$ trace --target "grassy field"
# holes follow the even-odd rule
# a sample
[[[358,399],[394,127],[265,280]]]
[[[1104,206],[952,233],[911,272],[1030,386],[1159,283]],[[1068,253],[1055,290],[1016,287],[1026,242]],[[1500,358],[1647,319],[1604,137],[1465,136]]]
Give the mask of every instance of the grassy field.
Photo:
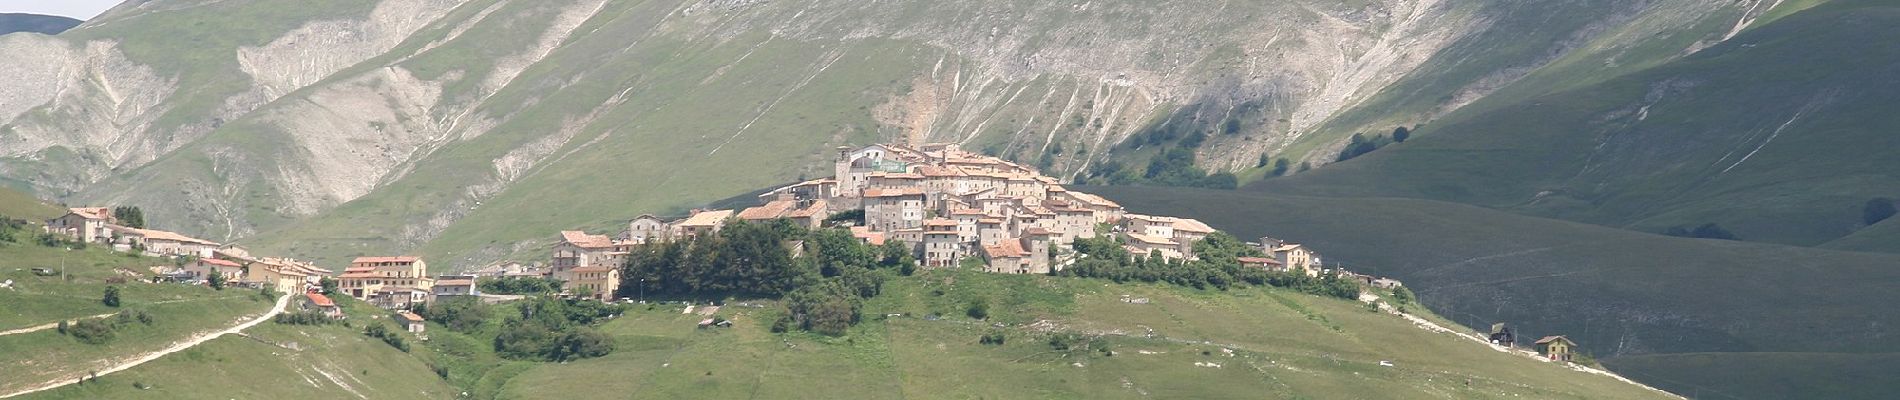
[[[728,304],[717,313],[736,322],[732,328],[695,329],[701,315],[683,314],[679,304],[640,307],[601,328],[616,339],[617,351],[605,357],[561,364],[502,362],[488,371],[470,393],[476,398],[837,398],[1261,398],[1661,398],[1659,394],[1604,378],[1494,351],[1466,340],[1420,330],[1392,315],[1369,312],[1359,303],[1267,289],[1207,292],[1148,285],[1119,285],[1097,280],[937,271],[888,282],[883,294],[867,302],[864,322],[839,338],[767,332],[767,325],[777,314],[770,302]],[[1052,335],[1073,333],[1097,339],[1094,349],[1056,350],[1047,343]],[[963,305],[977,297],[989,300],[992,312],[988,321],[972,320],[963,314]],[[451,344],[438,332],[430,344],[480,353],[487,343]],[[978,337],[993,330],[1006,333],[1002,346],[978,344]],[[1146,304],[1128,303],[1123,299],[1148,299]]]
[[[13,280],[13,290],[0,289],[0,331],[18,329],[128,310],[145,311],[154,316],[155,322],[149,325],[132,323],[117,331],[112,341],[102,345],[84,344],[53,329],[0,336],[0,363],[25,367],[0,370],[0,393],[108,366],[112,361],[158,350],[192,334],[230,325],[240,316],[258,313],[271,307],[270,300],[251,290],[216,291],[206,287],[142,283],[151,273],[144,267],[168,261],[142,257],[130,257],[95,246],[79,250],[65,250],[32,244],[0,243],[0,281]],[[70,280],[34,275],[30,268],[43,267],[58,270],[63,257]],[[107,307],[100,301],[107,285],[121,287],[121,307]],[[110,284],[108,278],[128,278],[128,283]]]
[[[139,399],[154,398],[207,399],[218,398],[302,400],[354,398],[383,399],[451,399],[460,393],[443,382],[422,362],[378,340],[361,335],[360,327],[283,325],[268,323],[246,330],[246,336],[224,336],[201,345],[92,382],[34,394],[26,399]],[[352,315],[354,320],[368,315]]]
[[[1654,386],[1697,399],[1871,399],[1890,398],[1900,390],[1900,383],[1891,378],[1893,370],[1900,369],[1900,353],[1762,353],[1699,353],[1647,355],[1616,358],[1605,362],[1628,377],[1651,382]],[[1720,386],[1703,385],[1702,382],[1727,382]]]
[[[1525,336],[1566,334],[1604,359],[1658,353],[1767,352],[1812,353],[1862,352],[1882,347],[1897,315],[1867,311],[1871,305],[1900,301],[1887,287],[1900,280],[1900,258],[1890,254],[1849,252],[1757,243],[1674,238],[1428,200],[1323,198],[1257,193],[1121,187],[1079,188],[1102,194],[1138,211],[1198,218],[1248,239],[1264,235],[1305,243],[1321,252],[1328,263],[1341,263],[1353,270],[1397,277],[1415,289],[1432,309],[1470,327],[1509,321]],[[1700,374],[1672,375],[1662,368],[1648,375],[1721,390],[1739,380]],[[1847,334],[1823,334],[1842,320],[1866,325]],[[1864,371],[1864,366],[1841,363],[1828,366]]]

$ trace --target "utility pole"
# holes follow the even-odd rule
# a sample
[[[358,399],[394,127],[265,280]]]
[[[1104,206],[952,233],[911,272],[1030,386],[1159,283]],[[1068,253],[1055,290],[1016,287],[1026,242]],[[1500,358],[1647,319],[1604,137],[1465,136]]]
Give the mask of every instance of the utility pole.
[[[61,256],[61,277],[63,282],[69,282],[70,278],[67,274],[66,261],[67,253],[69,253],[71,249],[70,247],[62,247],[63,249]]]
[[[646,280],[644,277],[640,279],[640,301],[643,305],[645,303],[644,298],[644,291]]]

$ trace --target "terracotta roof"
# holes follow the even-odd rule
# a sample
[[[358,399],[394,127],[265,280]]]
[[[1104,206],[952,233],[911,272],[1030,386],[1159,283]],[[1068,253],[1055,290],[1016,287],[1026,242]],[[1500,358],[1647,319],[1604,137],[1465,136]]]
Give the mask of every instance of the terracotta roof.
[[[796,205],[796,201],[779,200],[775,200],[756,207],[747,208],[741,211],[737,214],[739,218],[749,220],[768,220],[782,217]]]
[[[605,248],[613,246],[613,241],[608,237],[604,235],[589,235],[582,231],[561,231],[560,233],[563,243],[570,243],[576,246],[584,248]]]
[[[76,214],[88,219],[112,219],[112,215],[109,209],[105,207],[82,207],[78,208],[70,208],[69,213]]]
[[[1288,244],[1284,244],[1273,249],[1272,252],[1276,253],[1290,251],[1300,249],[1302,245],[1295,243],[1290,243]]]
[[[206,264],[228,267],[242,267],[239,263],[227,260],[212,258],[200,258],[199,261]]]
[[[217,243],[201,239],[193,238],[172,232],[159,230],[139,229],[134,228],[133,231],[140,233],[148,240],[159,240],[201,244],[215,246],[219,244]]]
[[[1275,265],[1283,264],[1277,260],[1272,258],[1256,257],[1239,257],[1238,260],[1242,263],[1251,263]]]
[[[991,258],[1008,258],[1023,257],[1029,254],[1023,249],[1018,241],[1010,240],[1006,240],[995,245],[985,246],[983,248],[987,256]]]
[[[859,226],[854,226],[849,228],[855,238],[863,240],[872,245],[881,245],[885,243],[887,237],[883,233],[870,231],[869,227]]]
[[[1534,342],[1536,344],[1544,344],[1560,340],[1568,342],[1571,341],[1565,337],[1561,335],[1557,335],[1555,336],[1547,336],[1540,339]]]
[[[408,311],[402,311],[395,314],[401,319],[410,322],[414,323],[419,322],[424,322],[424,319],[418,315]]]
[[[915,173],[895,173],[883,172],[871,172],[868,176],[872,178],[897,179],[924,179],[923,175]]]
[[[907,188],[887,189],[874,188],[864,190],[862,197],[892,197],[915,196],[920,196],[925,195],[921,189],[912,187],[905,187]]]
[[[966,175],[960,169],[950,168],[931,165],[925,165],[917,167],[917,173],[925,177],[953,177]]]
[[[675,223],[676,226],[712,226],[718,224],[732,216],[734,212],[730,210],[713,210],[711,211],[702,211],[691,216],[684,220]]]
[[[1214,229],[1202,222],[1191,218],[1176,218],[1170,217],[1166,219],[1172,220],[1174,229],[1178,231],[1183,231],[1205,233],[1211,233],[1215,231]]]
[[[1002,224],[1003,220],[999,218],[983,218],[978,220],[979,224]]]
[[[803,218],[812,217],[819,213],[821,209],[827,208],[828,203],[824,200],[814,200],[811,205],[794,211],[788,214],[787,217],[794,218]]]
[[[306,293],[306,297],[314,304],[321,307],[332,307],[336,306],[334,302],[326,296],[318,293]]]
[[[420,261],[419,257],[411,256],[376,256],[372,257],[359,257],[353,260],[352,263],[373,263],[396,262],[415,262]]]
[[[1085,203],[1094,206],[1110,208],[1122,208],[1119,204],[1096,195],[1078,191],[1066,191],[1067,195],[1079,202]]]

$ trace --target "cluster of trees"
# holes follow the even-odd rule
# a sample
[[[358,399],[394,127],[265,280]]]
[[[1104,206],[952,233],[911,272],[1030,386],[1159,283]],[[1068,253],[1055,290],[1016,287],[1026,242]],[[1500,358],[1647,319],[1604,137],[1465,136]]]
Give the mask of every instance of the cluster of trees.
[[[385,323],[370,323],[364,330],[364,335],[378,339],[393,347],[405,352],[409,352],[411,348],[407,342],[397,330],[390,329]]]
[[[1289,288],[1312,294],[1356,300],[1360,287],[1354,280],[1329,274],[1313,277],[1297,272],[1275,272],[1241,266],[1238,257],[1266,257],[1261,250],[1248,245],[1229,234],[1217,232],[1193,244],[1198,260],[1165,259],[1158,254],[1140,255],[1129,254],[1116,239],[1109,237],[1078,239],[1074,246],[1076,251],[1088,256],[1073,266],[1055,273],[1060,276],[1102,278],[1120,282],[1160,282],[1203,289],[1225,290],[1240,284]]]
[[[559,293],[563,285],[563,281],[549,277],[483,277],[477,280],[477,286],[483,293],[509,295],[535,295]]]
[[[146,227],[145,221],[141,208],[134,206],[120,206],[113,209],[113,215],[120,225],[128,227],[142,229]]]
[[[492,307],[477,298],[462,296],[441,298],[436,302],[414,306],[412,311],[427,320],[436,322],[443,325],[453,331],[468,333],[479,331],[493,315]]]
[[[774,331],[805,330],[837,336],[860,320],[861,299],[877,295],[888,274],[912,274],[917,265],[907,246],[894,241],[882,246],[867,245],[850,234],[848,230],[836,228],[808,230],[781,220],[761,223],[739,221],[728,224],[721,231],[693,239],[640,246],[628,255],[618,296],[623,297],[646,295],[663,297],[714,298],[736,296],[784,298],[782,317],[773,324]],[[794,245],[803,245],[804,256],[793,257]]]
[[[22,231],[26,225],[26,221],[9,218],[4,215],[0,215],[0,242],[17,243],[17,232]]]
[[[135,323],[147,326],[155,324],[155,317],[146,311],[140,310],[125,310],[112,317],[93,319],[85,319],[70,324],[63,320],[56,327],[59,334],[71,336],[82,343],[97,345],[108,343],[116,337],[116,332]]]
[[[328,316],[316,311],[302,311],[298,312],[291,312],[281,313],[273,317],[273,322],[278,324],[299,325],[325,325],[335,322],[336,320]]]
[[[1171,147],[1162,149],[1151,157],[1145,168],[1140,170],[1130,169],[1115,161],[1108,161],[1091,171],[1089,179],[1113,185],[1151,185],[1231,189],[1238,186],[1237,176],[1228,172],[1217,172],[1211,174],[1195,165],[1195,151],[1189,147]]]
[[[1355,134],[1349,139],[1349,143],[1341,150],[1336,160],[1342,162],[1371,152],[1390,144],[1402,143],[1409,139],[1411,132],[1407,127],[1396,127],[1389,136],[1383,135],[1377,135],[1369,138],[1362,134]]]
[[[1663,234],[1670,236],[1709,239],[1734,240],[1739,240],[1739,237],[1715,223],[1706,223],[1695,227],[1682,226],[1671,227],[1664,230]]]
[[[591,325],[624,313],[624,306],[608,303],[544,296],[512,304],[515,312],[506,315],[499,333],[493,341],[494,350],[504,358],[556,362],[598,357],[610,354],[614,350],[612,338],[593,329]],[[469,309],[455,311],[461,313],[480,312]],[[453,329],[458,325],[452,322],[449,326]],[[446,317],[453,321],[459,318]]]

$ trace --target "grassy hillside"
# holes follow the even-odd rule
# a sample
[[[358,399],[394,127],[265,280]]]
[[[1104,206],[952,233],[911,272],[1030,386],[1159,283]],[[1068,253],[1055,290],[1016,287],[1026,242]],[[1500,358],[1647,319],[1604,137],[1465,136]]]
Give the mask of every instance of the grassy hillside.
[[[0,13],[0,35],[22,32],[28,32],[51,35],[57,34],[80,24],[80,20],[62,16],[16,13]]]
[[[271,308],[271,300],[252,290],[215,291],[205,287],[144,283],[151,274],[147,266],[166,265],[169,261],[114,253],[96,246],[75,250],[41,246],[37,244],[0,242],[0,281],[11,280],[14,288],[0,290],[0,331],[11,331],[69,320],[88,319],[127,310],[149,313],[152,323],[131,322],[116,331],[112,340],[103,344],[88,344],[52,329],[0,335],[0,363],[25,367],[0,370],[0,394],[59,379],[68,379],[110,365],[114,361],[159,350],[194,334],[234,324],[240,316],[256,314]],[[108,307],[101,302],[106,286],[120,287],[122,303],[120,307]],[[60,272],[62,263],[71,279],[33,274],[32,268],[48,268]],[[111,283],[107,280],[125,279],[126,283]]]
[[[1890,313],[1869,313],[1867,307],[1900,300],[1887,287],[1900,280],[1900,256],[1850,252],[1743,242],[1674,238],[1428,200],[1321,198],[1246,192],[1222,192],[1145,188],[1079,188],[1107,196],[1135,210],[1199,218],[1244,237],[1267,235],[1308,244],[1322,253],[1328,263],[1342,263],[1350,269],[1401,278],[1435,311],[1471,327],[1510,322],[1525,336],[1566,334],[1615,366],[1620,357],[1662,353],[1803,353],[1822,359],[1833,353],[1859,353],[1880,350],[1895,321]],[[1673,373],[1667,368],[1652,368],[1635,377],[1653,382],[1747,393],[1736,385],[1743,377],[1706,373]],[[1831,389],[1830,381],[1789,380],[1787,390]],[[1849,363],[1814,364],[1815,368],[1838,368],[1840,373],[1864,372],[1868,366]],[[1853,321],[1854,329],[1836,330],[1844,321]]]
[[[340,326],[299,326],[268,323],[247,330],[245,336],[228,336],[83,385],[70,386],[21,398],[26,399],[263,398],[292,400],[309,399],[367,398],[452,399],[459,393],[445,384],[422,362],[375,339],[362,335],[359,329]]]
[[[1881,105],[1900,99],[1900,82],[1891,79],[1900,63],[1900,49],[1866,45],[1866,38],[1900,36],[1900,6],[1878,1],[1833,1],[1787,15],[1701,51],[1655,67],[1602,82],[1520,99],[1488,98],[1421,130],[1414,140],[1291,178],[1268,180],[1255,186],[1261,191],[1323,195],[1411,197],[1437,199],[1650,232],[1660,232],[1671,227],[1716,223],[1745,240],[1816,246],[1861,230],[1860,206],[1870,198],[1900,194],[1900,179],[1888,161],[1900,158],[1900,138],[1888,133],[1900,126],[1900,119]]]
[[[43,223],[44,219],[54,218],[63,214],[64,210],[58,207],[47,204],[39,199],[20,191],[5,187],[0,187],[0,215],[8,218],[21,219],[36,223]]]
[[[560,363],[513,361],[497,358],[489,344],[431,322],[427,341],[413,341],[410,354],[360,334],[366,323],[388,323],[384,311],[346,299],[351,325],[305,326],[267,324],[88,383],[31,395],[32,399],[105,398],[456,398],[463,390],[476,399],[583,398],[726,398],[759,396],[789,398],[1216,398],[1405,399],[1434,398],[1647,399],[1667,397],[1661,393],[1553,364],[1500,352],[1463,338],[1423,330],[1394,315],[1370,311],[1361,303],[1260,287],[1217,292],[1153,285],[1123,285],[1100,280],[937,270],[891,280],[864,307],[865,320],[842,337],[770,333],[768,327],[778,311],[773,301],[731,302],[716,313],[735,322],[731,328],[695,329],[702,315],[683,313],[683,304],[639,306],[599,328],[614,339],[616,351],[605,357]],[[964,316],[965,305],[979,298],[991,304],[987,321]],[[1051,347],[1056,335],[1080,339],[1070,351]],[[978,344],[979,337],[997,331],[1006,337],[1003,345]],[[442,366],[446,379],[430,371]]]

